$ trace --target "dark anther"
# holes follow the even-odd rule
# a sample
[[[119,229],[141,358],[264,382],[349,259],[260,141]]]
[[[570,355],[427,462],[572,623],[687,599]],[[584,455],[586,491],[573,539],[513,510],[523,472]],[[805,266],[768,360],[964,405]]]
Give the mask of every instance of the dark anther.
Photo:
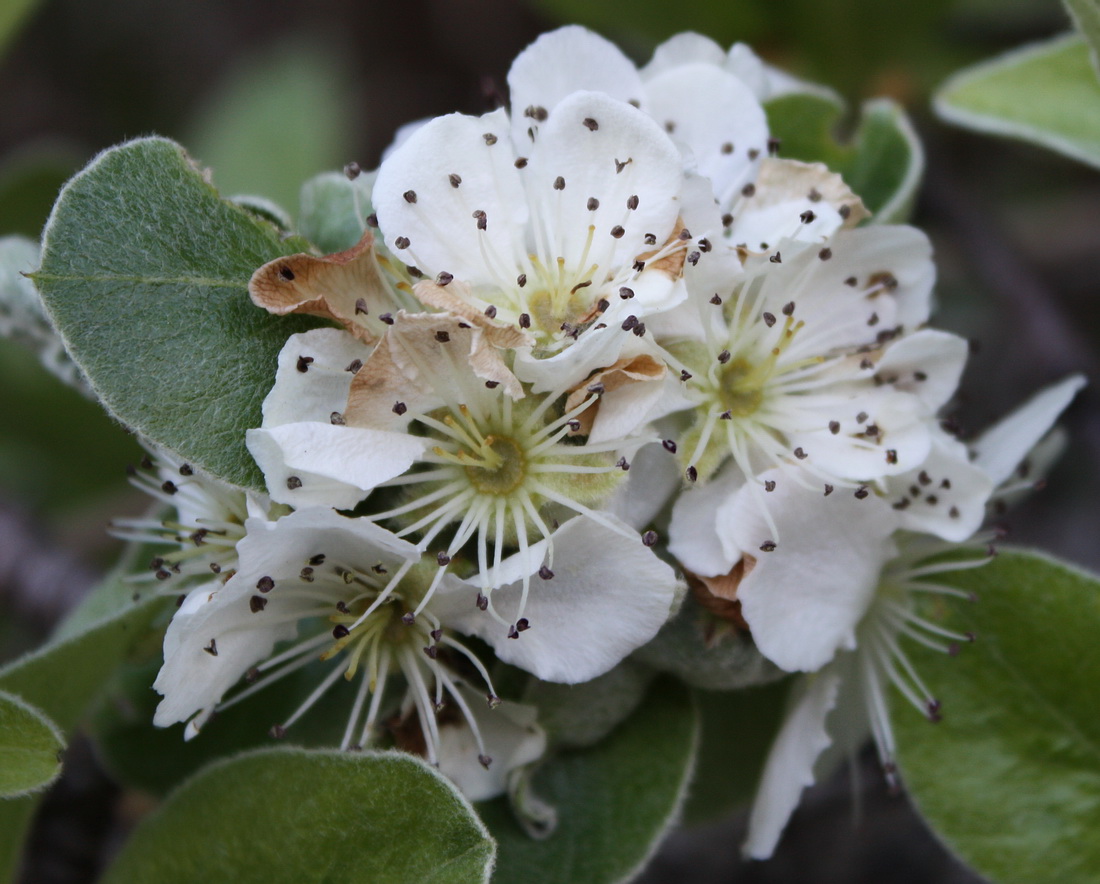
[[[854,288],[857,285],[858,281],[855,276],[850,276],[844,280],[844,284]]]
[[[869,491],[866,485],[861,485],[854,493],[854,497],[861,500],[869,496]]]
[[[491,133],[484,133],[483,138],[486,144],[490,146],[494,145],[498,141],[497,136]]]
[[[639,205],[639,197],[636,195],[631,195],[628,199],[626,203],[628,210],[636,210]]]
[[[478,761],[485,769],[489,768],[492,762],[492,758],[490,756],[482,754],[478,754]]]
[[[630,465],[624,456],[617,461],[615,466],[624,471],[624,472],[630,470]]]
[[[815,188],[811,188],[811,189],[807,195],[807,198],[812,202],[818,202],[822,199],[822,195]]]
[[[623,286],[619,290],[619,295],[621,299],[626,300],[633,298],[635,296],[635,292],[631,288]]]
[[[450,564],[451,560],[450,556],[443,552],[439,552],[437,555],[437,562],[440,567],[444,567]]]
[[[263,593],[268,593],[275,587],[274,579],[269,576],[262,576],[256,584],[256,589]]]
[[[685,242],[691,239],[691,232],[686,228],[682,228],[679,233],[678,237],[680,240]]]
[[[894,449],[888,449],[886,452],[886,460],[888,464],[897,464],[898,458],[897,451]]]
[[[763,312],[762,317],[767,327],[771,327],[775,324],[776,318],[773,313],[767,312]]]
[[[733,224],[734,216],[730,213],[726,213],[722,216],[721,220],[723,227],[729,227]]]
[[[866,421],[868,417],[868,413],[862,411],[856,415],[856,423],[862,423]]]
[[[918,476],[918,480],[921,485],[928,485],[932,483],[932,479],[929,474],[925,470],[921,470]]]
[[[172,495],[178,492],[178,486],[170,480],[166,480],[161,486],[162,490],[166,493]]]
[[[781,145],[782,141],[780,138],[774,137],[770,137],[767,142],[767,148],[769,155],[773,156],[777,154]]]
[[[795,303],[791,301],[784,305],[782,309],[782,313],[787,316],[791,316],[795,309]]]
[[[685,369],[686,370],[681,370],[680,377],[681,382],[685,382],[693,377],[693,375]]]
[[[484,382],[487,389],[494,389],[498,386],[500,382],[496,381],[489,380]]]
[[[742,188],[741,193],[745,198],[751,198],[756,193],[756,188],[754,184],[748,183]]]
[[[434,337],[436,341],[442,343],[446,343],[450,341],[450,337],[447,331],[440,330],[435,332]]]
[[[431,646],[427,646],[423,648],[424,653],[431,659],[436,659],[438,656],[438,648],[433,645]]]
[[[482,230],[487,230],[487,214],[482,210],[476,210],[471,214],[476,220],[477,229]]]
[[[594,197],[589,197],[587,201],[587,209],[590,211],[595,211],[599,206],[599,200]]]
[[[719,415],[719,419],[724,420],[732,420],[732,416],[731,411],[728,410],[723,412]]]
[[[436,284],[440,286],[446,286],[452,282],[454,278],[452,274],[446,271],[441,271],[436,278]]]
[[[508,628],[507,638],[512,639],[518,639],[519,635],[518,629],[513,625]]]
[[[632,268],[635,272],[640,273],[645,270],[645,262],[641,260],[636,260],[632,266]]]
[[[769,262],[778,264],[782,263],[781,252],[777,251],[775,254],[769,257]]]
[[[610,231],[611,235],[615,238],[621,238],[625,234],[625,230],[622,226],[616,225]]]
[[[532,105],[527,107],[524,111],[524,116],[532,119],[538,122],[544,122],[548,117],[548,111],[544,107]]]
[[[400,416],[407,412],[407,406],[404,402],[396,401],[392,408],[392,412]]]
[[[255,595],[250,597],[249,606],[252,613],[262,612],[265,608],[268,601],[264,596]]]
[[[526,167],[528,163],[528,159],[524,157],[518,157],[514,162],[514,167],[518,169],[522,169]]]
[[[774,491],[777,483],[773,480],[766,480],[764,484],[765,491],[770,492]]]
[[[728,350],[724,350],[719,353],[717,357],[717,361],[721,364],[725,364],[729,362],[731,358],[731,354]]]
[[[833,492],[834,488],[831,484],[824,484],[824,496],[828,496]]]
[[[874,369],[875,366],[873,361],[869,358],[863,358],[860,363],[860,368],[864,370],[869,370]]]
[[[806,458],[808,455],[800,446],[794,449],[793,453],[796,458],[801,460]]]
[[[481,611],[486,611],[488,607],[488,599],[486,596],[479,592],[476,599],[476,605]]]
[[[686,259],[687,263],[691,264],[692,266],[696,266],[700,258],[701,254],[698,250],[693,250]]]
[[[830,432],[834,435],[838,434],[840,430],[840,423],[835,420],[831,420],[828,425]]]
[[[289,476],[286,481],[286,485],[289,490],[296,490],[302,487],[302,480],[297,476]]]
[[[346,421],[343,415],[339,411],[330,412],[330,424],[338,426],[346,425]]]
[[[709,300],[709,303],[716,305],[722,305],[722,299],[719,294],[715,293]]]
[[[698,472],[695,465],[687,466],[686,475],[689,481],[693,483],[697,481],[698,477]]]
[[[809,224],[813,222],[816,218],[815,213],[811,210],[806,210],[800,214],[800,220],[805,224]]]
[[[601,382],[597,382],[590,385],[586,388],[587,391],[596,395],[602,395],[605,391],[605,386]]]
[[[771,540],[767,540],[759,547],[761,551],[765,552],[769,552],[773,551],[777,548],[777,544]]]
[[[417,196],[414,190],[409,190],[403,193],[403,197],[407,203],[413,204],[417,202]]]
[[[303,373],[307,372],[309,365],[315,361],[313,357],[307,356],[299,356],[296,363],[297,371]]]
[[[732,153],[734,150],[734,146],[732,142],[724,142],[720,148],[722,153],[727,155]]]
[[[204,646],[203,650],[212,656],[218,656],[218,652],[216,642],[216,640],[212,638],[208,646]]]
[[[404,624],[408,626],[412,626],[415,622],[415,615],[411,612],[407,612],[402,615],[401,619]]]
[[[160,569],[155,572],[156,579],[161,581],[169,579],[171,574],[168,570]]]
[[[594,131],[598,130],[599,126],[598,122],[593,118],[588,117],[583,120],[582,124],[591,131]]]
[[[355,180],[360,175],[362,170],[360,165],[357,162],[353,161],[346,164],[344,168],[344,175],[350,180]]]
[[[638,319],[634,314],[630,315],[622,322],[621,327],[624,330],[629,330],[635,327],[638,323]]]
[[[617,159],[614,160],[616,170],[616,174],[621,173],[626,166],[632,162],[632,158],[629,158],[625,161],[620,161]]]
[[[525,329],[530,328],[531,322],[529,314],[525,313],[521,313],[518,318],[518,323],[520,327]]]
[[[538,575],[541,579],[546,580],[551,580],[554,576],[554,572],[550,568],[543,564],[538,571]]]
[[[367,216],[366,221],[367,225],[374,228],[378,228],[379,226],[378,218],[376,213],[372,213]]]
[[[819,258],[824,261],[825,260],[829,260],[832,256],[832,252],[830,248],[824,248],[819,251]]]
[[[657,542],[659,538],[657,532],[653,530],[648,530],[642,534],[642,541],[645,546],[650,547],[654,546]]]
[[[350,373],[355,374],[362,368],[362,360],[356,359],[351,362],[344,370]]]
[[[558,176],[555,180],[553,184],[553,188],[560,191],[565,189],[565,180],[563,176]]]
[[[844,205],[839,208],[838,213],[841,218],[846,220],[850,217],[851,211],[851,207],[847,205]]]
[[[610,303],[606,298],[601,298],[597,303],[597,308],[600,313],[605,312],[610,307]]]
[[[314,567],[306,567],[302,568],[299,574],[299,578],[305,582],[313,582],[314,578]]]
[[[525,618],[520,618],[516,623],[516,627],[519,632],[523,632],[530,628],[529,621]]]
[[[666,439],[662,441],[663,448],[670,453],[675,454],[677,450],[677,446],[675,441],[671,439]]]

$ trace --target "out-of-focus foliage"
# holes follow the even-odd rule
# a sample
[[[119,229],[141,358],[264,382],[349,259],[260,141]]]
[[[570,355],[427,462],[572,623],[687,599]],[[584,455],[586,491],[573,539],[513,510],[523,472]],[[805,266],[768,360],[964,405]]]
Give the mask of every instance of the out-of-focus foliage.
[[[285,41],[245,60],[212,95],[193,123],[186,142],[196,159],[213,170],[214,182],[225,195],[257,194],[288,208],[296,204],[300,183],[320,172],[343,165],[351,155],[351,134],[359,109],[337,56],[318,44]]]
[[[20,28],[39,4],[39,0],[5,0],[0,5],[0,54],[5,50]]]
[[[1093,65],[1100,76],[1100,2],[1096,0],[1064,0],[1077,28],[1082,34],[1090,46]]]

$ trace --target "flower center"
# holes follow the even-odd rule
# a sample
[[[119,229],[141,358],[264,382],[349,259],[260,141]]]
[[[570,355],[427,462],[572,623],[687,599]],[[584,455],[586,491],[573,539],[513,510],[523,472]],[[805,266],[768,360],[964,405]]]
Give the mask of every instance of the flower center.
[[[737,358],[719,367],[717,382],[717,396],[722,405],[732,417],[747,417],[758,410],[764,398],[764,386],[766,379],[759,366],[755,366],[743,358]]]
[[[471,484],[479,493],[498,496],[506,496],[522,484],[526,476],[527,460],[523,451],[513,438],[488,436],[478,453],[482,455],[483,464],[469,464],[464,469]]]

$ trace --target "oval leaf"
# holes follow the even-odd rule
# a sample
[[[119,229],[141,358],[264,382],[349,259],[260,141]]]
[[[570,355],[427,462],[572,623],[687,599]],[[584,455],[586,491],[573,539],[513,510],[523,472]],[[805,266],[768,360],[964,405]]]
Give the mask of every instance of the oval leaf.
[[[383,881],[393,884],[459,884],[488,881],[494,855],[494,844],[464,798],[436,770],[404,753],[365,754],[291,749],[272,749],[249,753],[212,765],[187,783],[157,812],[143,821],[104,878],[104,884],[140,881],[188,884],[198,881],[292,881],[296,884]]]
[[[1100,697],[1098,637],[1100,633],[1100,581],[1038,554],[1004,551],[986,567],[950,574],[952,585],[978,594],[979,603],[950,611],[944,624],[950,628],[975,631],[979,639],[956,658],[923,653],[918,662],[921,676],[942,701],[944,721],[935,727],[905,707],[894,718],[904,775],[912,797],[939,835],[974,868],[1001,884],[1093,884],[1100,881],[1100,716]]]
[[[556,808],[558,826],[545,840],[533,840],[517,824],[505,798],[482,806],[482,816],[500,846],[494,884],[524,884],[536,879],[542,884],[604,884],[630,880],[651,856],[678,813],[693,766],[697,736],[697,717],[688,691],[667,679],[655,684],[637,711],[605,740],[589,749],[566,752],[544,765],[534,776],[533,789],[537,796]]]
[[[251,273],[265,262],[303,249],[303,241],[281,240],[276,229],[220,197],[179,146],[165,139],[148,137],[105,151],[64,187],[43,236],[42,269],[33,277],[67,348],[111,413],[148,439],[233,484],[263,488],[262,477],[245,448],[245,429],[261,425],[261,403],[273,383],[278,353],[289,335],[318,325],[314,319],[273,317],[252,305],[246,289]]]
[[[0,798],[18,797],[44,788],[56,778],[61,768],[59,754],[64,747],[64,741],[58,729],[45,715],[16,696],[0,691]]]
[[[967,128],[1033,142],[1093,166],[1100,166],[1100,83],[1091,65],[1089,48],[1081,36],[1074,34],[1015,50],[957,73],[942,86],[935,98],[934,107],[942,118]]]

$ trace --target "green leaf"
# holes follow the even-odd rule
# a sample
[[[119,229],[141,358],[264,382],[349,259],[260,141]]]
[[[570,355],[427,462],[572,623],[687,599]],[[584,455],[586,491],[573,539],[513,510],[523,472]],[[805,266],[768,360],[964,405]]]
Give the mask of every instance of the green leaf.
[[[0,798],[18,797],[45,788],[60,774],[61,765],[59,754],[64,747],[64,740],[57,728],[44,714],[15,695],[0,691]]]
[[[278,352],[289,335],[318,324],[302,317],[275,318],[252,305],[246,290],[252,271],[273,258],[303,250],[302,241],[281,240],[275,229],[220,198],[179,146],[163,138],[137,140],[104,152],[64,187],[45,232],[41,269],[34,277],[49,311],[72,356],[109,410],[120,420],[160,446],[234,484],[262,488],[262,478],[245,447],[245,429],[260,425],[262,401],[273,382]]]
[[[336,253],[350,248],[359,242],[363,234],[366,217],[372,212],[371,197],[375,173],[362,173],[353,182],[340,172],[326,172],[303,183],[299,199],[300,204],[299,233],[326,253]]]
[[[687,826],[712,822],[730,813],[753,798],[763,766],[782,721],[790,680],[734,691],[698,691],[696,696],[701,715],[701,737],[695,772],[683,813],[683,821]]]
[[[358,105],[348,87],[349,79],[331,42],[324,45],[295,36],[244,60],[212,93],[212,99],[202,108],[187,140],[194,155],[213,170],[215,184],[226,194],[259,194],[285,206],[292,205],[302,181],[326,169],[343,165],[349,158]]]
[[[772,134],[781,140],[780,156],[810,162],[822,162],[840,175],[873,213],[872,223],[898,223],[907,218],[923,172],[924,162],[923,149],[903,109],[889,99],[876,99],[863,104],[859,124],[848,144],[838,142],[836,132],[844,110],[839,101],[822,94],[791,94],[772,99],[765,105]]]
[[[400,753],[366,754],[290,749],[272,749],[245,754],[210,766],[179,789],[167,803],[140,825],[102,881],[106,884],[140,881],[188,884],[199,881],[288,881],[296,884],[383,881],[389,884],[459,884],[488,881],[494,855],[493,842],[465,799],[439,774],[419,759]]]
[[[43,647],[0,668],[0,689],[21,696],[50,717],[63,732],[70,732],[102,685],[139,642],[147,636],[150,623],[163,608],[166,600],[154,596],[128,605],[103,618],[87,624],[72,634],[53,640]],[[33,795],[0,803],[0,880],[9,880],[19,859],[22,839],[40,796]]]
[[[1070,13],[1076,27],[1087,40],[1091,50],[1092,64],[1098,76],[1100,76],[1100,0],[1064,0],[1064,4]]]
[[[497,841],[499,852],[494,884],[523,884],[537,879],[542,884],[608,884],[628,880],[641,870],[676,817],[690,777],[697,736],[697,718],[689,693],[667,678],[655,684],[636,712],[600,743],[588,749],[565,752],[542,766],[534,776],[534,793],[557,809],[558,827],[544,840],[533,840],[517,825],[505,798],[481,806],[482,816]]]
[[[1089,47],[1079,35],[1074,34],[1021,48],[958,72],[941,87],[934,100],[935,109],[944,119],[970,129],[1020,139],[1041,145],[1093,166],[1100,166],[1100,82],[1090,64]]]
[[[903,774],[917,806],[948,845],[977,870],[1001,884],[1093,884],[1100,881],[1100,686],[1097,676],[1097,641],[1100,634],[1100,583],[1097,578],[1035,553],[1006,551],[984,567],[945,575],[952,585],[979,595],[975,605],[960,604],[942,612],[947,628],[974,631],[979,638],[956,658],[924,653],[916,662],[922,678],[943,703],[943,722],[934,727],[908,707],[898,708],[894,721]]]
[[[729,624],[716,619],[689,597],[685,601],[679,613],[667,623],[653,640],[635,653],[633,658],[660,671],[673,674],[694,687],[710,690],[732,690],[776,680],[785,674],[762,655],[747,634],[733,631]]]

